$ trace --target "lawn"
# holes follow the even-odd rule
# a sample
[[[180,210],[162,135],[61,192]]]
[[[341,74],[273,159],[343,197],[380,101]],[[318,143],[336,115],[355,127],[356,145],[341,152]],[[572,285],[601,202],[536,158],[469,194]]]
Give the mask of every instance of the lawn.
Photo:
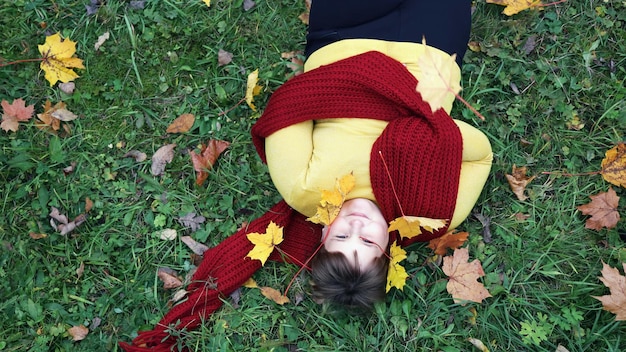
[[[164,288],[156,270],[168,267],[184,278],[197,264],[191,250],[180,238],[187,235],[210,248],[280,200],[248,134],[272,92],[294,73],[291,61],[280,54],[303,50],[306,27],[299,17],[305,10],[304,0],[258,1],[251,7],[242,0],[213,0],[210,8],[201,0],[90,1],[56,0],[13,0],[0,3],[0,100],[23,99],[41,115],[45,104],[62,102],[78,118],[63,122],[57,131],[37,127],[36,117],[20,124],[17,132],[0,130],[0,280],[0,349],[6,351],[117,351],[119,341],[129,342],[142,330],[151,329],[169,309],[176,290]],[[463,64],[463,97],[486,118],[482,121],[460,103],[451,115],[475,125],[490,137],[495,156],[491,175],[473,213],[459,230],[468,231],[470,260],[479,259],[486,274],[481,281],[493,296],[480,303],[456,304],[446,289],[447,278],[425,244],[411,247],[405,265],[411,277],[403,291],[393,289],[371,314],[351,315],[333,307],[317,305],[310,299],[306,273],[292,286],[292,303],[278,306],[255,289],[242,288],[239,300],[230,300],[197,330],[181,332],[180,343],[196,351],[472,351],[471,339],[479,340],[491,351],[626,351],[626,322],[617,320],[595,297],[610,294],[599,278],[604,263],[621,270],[626,258],[626,226],[623,220],[611,229],[590,230],[578,207],[591,201],[589,197],[612,189],[624,198],[624,188],[609,184],[598,174],[605,152],[626,139],[626,1],[571,0],[506,16],[501,6],[475,1],[471,41]],[[85,61],[71,94],[49,84],[39,66],[39,46],[55,32],[77,43],[76,56]],[[196,174],[189,154],[211,138],[231,142],[201,187],[196,185]],[[270,262],[254,277],[258,283],[284,290],[298,267]],[[506,181],[514,166],[527,168],[527,176],[536,176],[523,190],[528,199],[519,200]],[[171,162],[159,176],[151,173],[152,155],[166,144],[176,144]],[[65,236],[50,221],[53,208],[71,220],[87,218]],[[261,93],[254,97],[255,112],[244,100],[248,75],[258,68]],[[190,132],[166,133],[168,125],[184,112],[196,116]],[[82,325],[90,329],[83,339],[73,342],[71,328]],[[230,63],[217,62],[220,49],[233,54]],[[131,150],[147,154],[143,162],[127,156]],[[177,231],[173,241],[161,238],[165,229]],[[195,215],[197,228],[180,219]],[[93,46],[104,33],[110,34],[98,49]],[[625,213],[623,199],[616,210]]]

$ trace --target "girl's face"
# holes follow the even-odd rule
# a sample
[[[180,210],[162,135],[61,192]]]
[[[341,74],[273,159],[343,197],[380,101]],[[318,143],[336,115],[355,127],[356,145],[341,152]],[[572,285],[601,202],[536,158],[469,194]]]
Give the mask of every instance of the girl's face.
[[[359,265],[362,271],[366,270],[374,259],[381,256],[386,249],[389,241],[388,230],[388,225],[377,205],[368,199],[360,198],[345,201],[338,215],[330,227],[325,228],[323,234],[326,238],[324,245],[325,249],[329,252],[340,252],[344,254],[352,264],[355,264],[355,259],[354,252],[356,251],[358,258]]]

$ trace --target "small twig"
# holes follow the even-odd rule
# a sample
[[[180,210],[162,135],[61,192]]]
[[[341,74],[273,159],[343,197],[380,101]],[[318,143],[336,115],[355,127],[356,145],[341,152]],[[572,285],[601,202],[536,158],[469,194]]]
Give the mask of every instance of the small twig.
[[[483,115],[481,114],[463,98],[459,95],[455,93],[455,97],[460,101],[468,108],[477,116],[483,121],[485,121],[485,119]]]
[[[568,0],[559,0],[561,1],[550,2],[552,3],[547,3],[539,5],[539,6],[543,7],[552,6],[550,5],[555,5],[566,2]]]
[[[247,99],[245,97],[243,98],[233,106],[227,110],[223,111],[218,114],[218,116],[222,116],[228,113],[233,110],[240,105]]]
[[[545,171],[541,173],[543,174],[552,175],[556,175],[568,177],[579,176],[583,176],[596,175],[601,173],[601,171],[596,171],[581,173],[567,173],[556,171]]]

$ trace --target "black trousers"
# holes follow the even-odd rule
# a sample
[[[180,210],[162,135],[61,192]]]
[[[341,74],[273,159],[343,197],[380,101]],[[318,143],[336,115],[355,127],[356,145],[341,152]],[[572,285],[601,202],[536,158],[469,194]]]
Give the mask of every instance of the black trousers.
[[[427,44],[451,54],[457,53],[457,62],[460,66],[466,50],[471,26],[471,0],[313,0],[310,15],[306,51],[307,56],[324,46],[343,39],[353,39],[362,38],[404,42],[411,42],[422,43],[422,37],[426,38]]]

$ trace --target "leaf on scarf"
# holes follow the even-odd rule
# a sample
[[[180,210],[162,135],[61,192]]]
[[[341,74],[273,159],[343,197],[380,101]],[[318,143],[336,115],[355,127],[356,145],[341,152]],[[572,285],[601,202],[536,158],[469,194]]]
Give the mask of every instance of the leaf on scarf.
[[[609,188],[608,192],[598,193],[599,194],[589,196],[592,200],[591,202],[577,207],[584,215],[590,215],[593,217],[586,219],[585,228],[600,231],[604,226],[608,229],[614,228],[617,224],[620,218],[620,215],[617,209],[620,197],[618,197],[616,192],[611,188]]]
[[[477,259],[468,263],[469,253],[467,248],[455,249],[453,256],[447,256],[443,258],[443,263],[442,270],[449,278],[447,286],[447,290],[452,296],[455,303],[462,303],[465,301],[470,301],[479,303],[486,298],[491,296],[482,283],[478,282],[478,278],[485,275],[481,263]]]
[[[617,145],[606,152],[601,164],[601,174],[606,181],[618,186],[626,187],[626,143],[621,142]]]
[[[260,287],[261,292],[265,297],[270,299],[276,303],[280,305],[285,305],[283,304],[290,302],[289,298],[281,294],[280,291],[270,287]]]
[[[446,220],[426,218],[427,217],[401,216],[391,221],[388,230],[390,232],[397,230],[400,234],[401,238],[412,238],[417,236],[422,233],[422,229],[431,233],[446,225]]]
[[[511,189],[516,196],[521,202],[529,198],[524,194],[526,186],[536,177],[534,176],[528,177],[526,174],[527,170],[525,166],[519,168],[513,165],[512,170],[512,174],[505,174]]]
[[[439,110],[446,101],[451,101],[460,92],[461,88],[456,72],[459,70],[456,61],[456,53],[450,56],[436,55],[433,52],[435,49],[426,45],[426,40],[423,38],[422,43],[425,47],[424,54],[418,58],[418,64],[420,71],[418,78],[417,90],[421,95],[423,100],[428,103],[431,108],[432,112]]]
[[[352,173],[351,173],[340,177],[342,178],[336,180],[335,185],[335,189],[331,190],[322,190],[320,205],[317,206],[317,210],[315,215],[307,219],[307,220],[317,224],[330,225],[334,220],[338,214],[349,193],[355,187],[355,178]]]
[[[407,258],[406,251],[399,246],[394,242],[390,248],[390,256],[391,258],[389,264],[387,277],[386,292],[390,292],[389,291],[393,286],[397,289],[402,290],[406,283],[408,275],[405,269],[399,262]]]
[[[508,16],[511,16],[527,9],[541,7],[542,5],[541,0],[488,0],[485,2],[498,5],[505,6],[505,7],[502,13]]]
[[[430,240],[428,247],[433,249],[434,253],[438,255],[445,255],[448,249],[457,249],[465,243],[469,235],[469,232],[463,232],[455,233],[454,231],[450,231],[440,237]]]
[[[186,114],[182,114],[178,117],[167,127],[166,132],[169,133],[184,133],[189,131],[193,127],[195,120],[195,115],[188,113],[184,113]]]
[[[602,276],[598,278],[610,289],[610,295],[598,296],[591,296],[601,301],[604,309],[616,315],[615,320],[619,321],[626,320],[626,276],[621,275],[618,269],[610,266],[603,262]],[[626,274],[626,263],[622,263],[624,270]]]
[[[201,145],[200,153],[196,153],[195,151],[191,151],[190,154],[196,175],[196,185],[201,186],[208,177],[208,170],[212,169],[219,156],[230,146],[229,142],[221,140],[216,140],[212,139],[208,141],[207,145]]]
[[[253,259],[257,259],[261,261],[262,265],[264,265],[267,259],[273,251],[275,246],[279,244],[283,241],[283,228],[271,221],[264,234],[254,233],[250,233],[246,235],[250,242],[255,245],[253,249],[249,251],[246,257]]]
[[[247,80],[247,86],[245,98],[246,102],[250,108],[254,111],[256,111],[256,107],[253,103],[254,97],[260,94],[262,87],[258,85],[258,74],[259,72],[258,69],[248,75]]]

